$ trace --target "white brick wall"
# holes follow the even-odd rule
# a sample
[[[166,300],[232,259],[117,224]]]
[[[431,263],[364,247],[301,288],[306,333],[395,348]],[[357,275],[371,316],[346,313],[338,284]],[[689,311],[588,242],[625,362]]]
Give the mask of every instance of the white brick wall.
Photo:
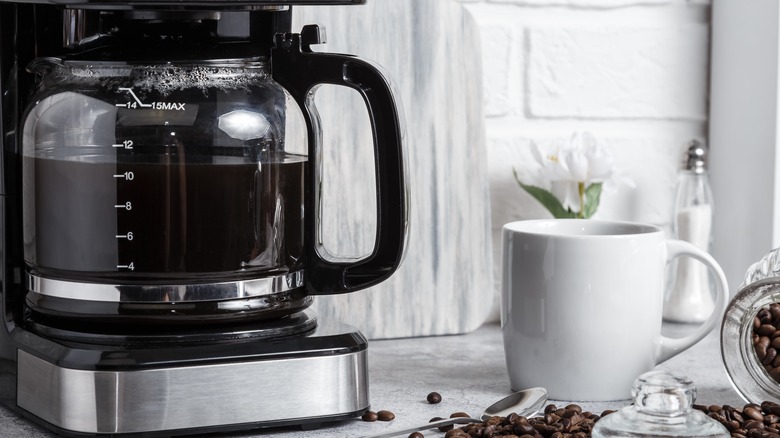
[[[521,175],[528,174],[531,142],[547,142],[569,137],[576,130],[589,130],[607,143],[616,157],[617,165],[635,181],[637,187],[603,195],[597,218],[649,222],[669,230],[678,165],[685,142],[693,138],[705,138],[707,130],[708,98],[710,1],[702,0],[462,0],[480,25],[483,48],[484,86],[495,264],[499,265],[501,248],[500,231],[503,224],[512,220],[547,217],[547,213],[515,184],[512,174],[513,166]]]

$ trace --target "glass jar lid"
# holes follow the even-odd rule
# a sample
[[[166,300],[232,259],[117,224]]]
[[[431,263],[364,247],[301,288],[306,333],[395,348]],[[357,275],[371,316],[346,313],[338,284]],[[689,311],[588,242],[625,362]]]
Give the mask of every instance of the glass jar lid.
[[[689,378],[667,371],[651,371],[640,376],[635,382],[632,392],[634,404],[602,418],[596,424],[592,432],[592,438],[689,437],[729,438],[730,434],[724,426],[703,413],[692,408],[696,395],[696,390]]]

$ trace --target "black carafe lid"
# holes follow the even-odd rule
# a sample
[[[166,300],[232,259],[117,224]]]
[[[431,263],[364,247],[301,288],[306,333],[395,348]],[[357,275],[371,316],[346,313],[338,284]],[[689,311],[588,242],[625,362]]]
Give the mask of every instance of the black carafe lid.
[[[94,33],[70,44],[63,59],[67,61],[79,61],[136,64],[168,62],[177,63],[200,62],[234,62],[238,60],[256,61],[268,58],[274,34],[289,30],[289,18],[285,12],[251,11],[231,11],[227,12],[211,11],[113,11],[85,15],[80,18],[89,26],[93,20],[99,23]]]
[[[163,9],[180,10],[185,9],[220,10],[240,9],[255,10],[261,8],[286,7],[294,5],[342,5],[365,4],[367,0],[187,0],[183,1],[171,0],[43,0],[6,0],[17,3],[25,3],[63,5],[71,8],[90,9]]]

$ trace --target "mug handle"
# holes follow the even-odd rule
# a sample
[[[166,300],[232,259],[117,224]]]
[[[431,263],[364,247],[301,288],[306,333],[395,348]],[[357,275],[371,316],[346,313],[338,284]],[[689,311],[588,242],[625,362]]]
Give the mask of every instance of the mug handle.
[[[689,348],[706,336],[716,325],[721,319],[726,307],[726,295],[728,291],[728,283],[724,272],[712,256],[689,242],[671,239],[666,241],[668,260],[682,256],[689,256],[703,263],[715,274],[716,283],[716,298],[713,310],[708,319],[697,328],[693,333],[681,338],[672,338],[661,336],[658,349],[656,353],[657,363],[663,362]]]

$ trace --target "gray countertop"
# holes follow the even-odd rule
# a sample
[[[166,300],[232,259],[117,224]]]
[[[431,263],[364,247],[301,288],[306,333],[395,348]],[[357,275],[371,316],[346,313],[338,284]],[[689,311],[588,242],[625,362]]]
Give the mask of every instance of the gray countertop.
[[[434,416],[447,417],[453,412],[463,411],[478,417],[486,406],[510,393],[508,378],[505,368],[500,328],[495,324],[488,324],[471,333],[464,335],[371,341],[369,347],[370,396],[373,410],[389,410],[395,413],[396,419],[390,422],[364,422],[358,419],[328,424],[317,430],[305,432],[295,428],[272,429],[219,436],[250,437],[261,436],[300,437],[357,437],[424,423]],[[684,373],[694,381],[698,391],[697,403],[742,406],[746,404],[731,387],[720,358],[719,332],[716,330],[698,344],[657,367]],[[48,437],[54,435],[36,426],[4,407],[0,407],[0,436],[19,438]],[[616,409],[629,404],[628,400],[604,403],[579,403],[584,409],[599,413],[605,409]],[[677,338],[690,329],[690,325],[664,324],[664,334]],[[436,405],[428,404],[425,399],[430,391],[438,391],[444,400]],[[444,436],[437,431],[429,431],[424,434],[428,437]]]

